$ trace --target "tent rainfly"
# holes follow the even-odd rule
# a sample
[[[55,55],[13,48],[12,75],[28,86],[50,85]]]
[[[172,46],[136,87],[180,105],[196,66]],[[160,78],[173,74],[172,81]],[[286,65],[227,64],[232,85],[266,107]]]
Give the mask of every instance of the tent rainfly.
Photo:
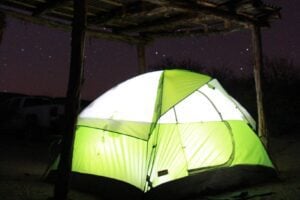
[[[118,85],[105,93],[83,110],[78,119],[74,145],[72,169],[73,173],[85,176],[105,177],[109,179],[124,182],[157,198],[167,199],[161,196],[162,191],[168,191],[168,197],[173,194],[172,200],[176,194],[195,193],[194,186],[197,192],[201,193],[209,188],[220,187],[224,189],[235,184],[227,182],[233,180],[234,175],[241,181],[251,183],[257,179],[261,180],[263,176],[272,176],[276,174],[272,163],[264,147],[255,132],[256,123],[243,107],[225,91],[217,80],[205,75],[183,70],[166,70],[147,73],[128,80]],[[181,188],[189,188],[185,193]],[[255,176],[256,171],[261,174]]]

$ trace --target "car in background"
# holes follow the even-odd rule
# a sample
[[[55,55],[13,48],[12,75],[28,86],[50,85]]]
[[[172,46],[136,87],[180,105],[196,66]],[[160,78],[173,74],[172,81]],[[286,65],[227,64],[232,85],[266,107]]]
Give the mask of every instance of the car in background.
[[[43,133],[46,131],[52,131],[59,128],[58,125],[62,119],[64,114],[64,106],[62,105],[53,103],[52,98],[33,96],[22,96],[18,97],[13,97],[8,99],[2,103],[1,114],[2,112],[1,123],[1,128],[4,129],[18,131],[23,131],[28,132],[34,134],[37,132]]]

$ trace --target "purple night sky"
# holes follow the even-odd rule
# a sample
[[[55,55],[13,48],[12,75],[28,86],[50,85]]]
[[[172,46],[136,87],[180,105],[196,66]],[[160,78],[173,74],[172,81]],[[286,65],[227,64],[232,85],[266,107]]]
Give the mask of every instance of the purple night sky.
[[[65,96],[66,92],[68,76],[70,53],[70,33],[69,33],[8,18],[7,25],[0,48],[0,91],[22,93],[36,95]],[[160,39],[148,45],[146,54],[147,64],[152,66],[161,62],[161,60],[168,57],[180,61],[189,59],[202,65],[215,67],[230,66],[238,75],[248,73],[252,70],[251,63],[250,31],[243,31],[225,35],[202,37],[191,37],[172,39]],[[118,42],[106,41],[95,39],[86,39],[85,83],[83,89],[83,98],[88,99],[93,99],[116,84],[137,74],[138,70],[136,52],[136,48],[127,44]],[[265,3],[277,5],[282,7],[282,19],[276,21],[271,24],[271,29],[263,29],[263,46],[264,54],[269,57],[276,57],[287,58],[293,61],[298,67],[300,63],[300,59],[296,56],[300,54],[300,17],[299,12],[300,4],[299,0],[264,0]]]

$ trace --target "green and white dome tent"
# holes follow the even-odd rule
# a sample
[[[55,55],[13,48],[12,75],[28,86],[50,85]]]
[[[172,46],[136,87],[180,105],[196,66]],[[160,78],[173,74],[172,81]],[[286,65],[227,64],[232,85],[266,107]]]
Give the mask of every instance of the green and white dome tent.
[[[128,80],[118,85],[105,93],[85,108],[79,116],[75,138],[73,157],[72,171],[76,173],[92,175],[119,180],[134,186],[145,192],[158,187],[163,183],[182,180],[191,176],[211,171],[238,166],[258,166],[268,169],[275,169],[262,144],[254,131],[256,125],[253,119],[246,110],[225,91],[217,80],[205,75],[183,70],[165,70],[147,73]]]

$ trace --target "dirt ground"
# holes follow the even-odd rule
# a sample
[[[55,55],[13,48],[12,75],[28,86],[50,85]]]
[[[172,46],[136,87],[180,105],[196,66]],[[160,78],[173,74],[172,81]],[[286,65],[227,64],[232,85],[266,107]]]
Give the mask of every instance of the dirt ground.
[[[53,196],[53,185],[43,182],[42,177],[51,158],[49,146],[53,140],[49,138],[41,140],[28,140],[15,135],[5,134],[2,133],[0,143],[0,200],[46,200]],[[270,141],[270,153],[273,160],[278,169],[280,181],[242,189],[232,192],[218,195],[198,198],[193,199],[198,200],[202,199],[211,200],[251,199],[256,200],[300,200],[300,134],[294,135],[272,137]],[[96,199],[101,200],[101,198],[93,195],[71,190],[68,197],[73,200],[92,200]]]

